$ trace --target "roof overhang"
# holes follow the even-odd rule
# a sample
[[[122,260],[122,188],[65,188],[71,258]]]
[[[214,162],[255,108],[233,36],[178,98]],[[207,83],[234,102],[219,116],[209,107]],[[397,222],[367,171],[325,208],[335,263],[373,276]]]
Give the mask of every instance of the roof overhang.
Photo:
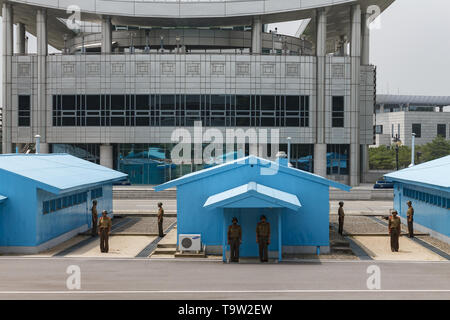
[[[296,211],[301,208],[301,204],[296,195],[272,188],[253,182],[248,183],[211,196],[207,200],[204,204],[204,207],[211,208],[287,208]]]

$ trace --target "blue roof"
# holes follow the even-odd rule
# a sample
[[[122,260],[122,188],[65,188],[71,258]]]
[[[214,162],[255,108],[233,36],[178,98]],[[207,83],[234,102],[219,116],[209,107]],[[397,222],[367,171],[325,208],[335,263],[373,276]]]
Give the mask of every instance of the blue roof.
[[[401,170],[391,173],[385,175],[386,180],[390,181],[416,184],[428,187],[432,186],[445,191],[450,191],[450,155],[445,157],[434,160]]]
[[[267,202],[271,204],[272,207],[286,207],[297,211],[301,206],[300,202],[297,197],[297,196],[286,192],[275,189],[253,182],[248,182],[250,183],[234,188],[230,189],[220,193],[210,196],[205,203],[203,207],[220,207],[224,208],[235,207],[240,202],[249,198],[253,198],[257,201],[253,203],[252,207],[267,207]]]
[[[256,165],[262,168],[261,170],[271,171],[276,174],[276,170],[307,180],[321,184],[333,187],[346,191],[350,191],[351,187],[322,177],[318,175],[291,167],[288,167],[266,159],[251,155],[249,156],[225,163],[216,166],[191,173],[157,186],[153,189],[156,191],[160,191],[172,187],[188,183],[209,176],[248,165]]]
[[[127,177],[126,174],[107,168],[79,158],[66,154],[7,154],[5,155],[0,155],[0,177],[2,171],[7,171],[37,182],[39,188],[57,194],[64,192],[68,192],[81,187],[87,187],[100,184],[121,180]]]
[[[1,204],[7,200],[7,197],[0,195],[0,204]]]

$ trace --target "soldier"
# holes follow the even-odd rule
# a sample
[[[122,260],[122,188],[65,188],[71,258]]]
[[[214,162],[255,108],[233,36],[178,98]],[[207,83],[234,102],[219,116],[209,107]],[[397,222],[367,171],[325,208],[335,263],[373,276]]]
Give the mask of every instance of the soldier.
[[[232,225],[229,226],[228,231],[228,243],[230,246],[230,261],[233,262],[239,262],[239,251],[240,245],[242,241],[242,233],[241,226],[238,225],[238,220],[235,216],[232,219]]]
[[[397,212],[398,211],[394,210],[389,218],[389,222],[388,226],[390,237],[391,248],[392,252],[398,252],[399,250],[399,238],[401,231],[401,221],[399,217],[397,216]]]
[[[109,249],[109,244],[108,240],[112,225],[111,219],[107,216],[107,211],[103,209],[102,216],[100,218],[98,226],[99,226],[99,230],[98,232],[100,236],[100,248],[101,252],[108,253]]]
[[[414,208],[412,207],[412,203],[411,201],[407,201],[408,208],[407,211],[407,221],[409,236],[410,238],[414,237],[413,226],[413,222]]]
[[[339,228],[338,232],[341,236],[343,234],[344,216],[345,216],[343,207],[345,202],[341,201],[339,203],[338,215],[339,219]]]
[[[164,212],[163,205],[160,201],[158,204],[158,225],[159,237],[163,237],[164,236],[163,229],[163,218]]]
[[[92,221],[92,237],[96,236],[97,234],[98,215],[97,208],[97,200],[93,200],[93,204],[91,209]]]
[[[268,246],[270,243],[270,225],[267,221],[266,223],[266,218],[263,214],[260,218],[260,222],[257,224],[256,233],[256,241],[259,245],[259,257],[261,262],[268,262]]]

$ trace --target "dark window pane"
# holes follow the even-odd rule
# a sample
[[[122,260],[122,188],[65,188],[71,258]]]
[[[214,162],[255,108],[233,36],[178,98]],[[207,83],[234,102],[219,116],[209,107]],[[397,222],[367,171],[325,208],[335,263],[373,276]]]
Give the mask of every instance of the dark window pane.
[[[442,137],[445,138],[446,138],[446,124],[437,124],[437,135]]]
[[[225,110],[225,95],[211,95],[211,110]]]
[[[186,95],[186,110],[200,110],[200,95]]]
[[[412,124],[412,133],[415,133],[415,136],[418,138],[422,137],[421,136],[421,124]]]
[[[275,96],[272,96],[265,95],[261,96],[261,110],[275,110]]]
[[[332,127],[344,127],[344,97],[342,96],[336,96],[332,97]]]
[[[160,95],[161,99],[160,106],[161,110],[175,110],[175,96],[173,95]]]
[[[100,110],[100,95],[87,95],[86,98],[86,106],[87,110]]]
[[[111,95],[111,110],[125,110],[125,96],[123,95]]]

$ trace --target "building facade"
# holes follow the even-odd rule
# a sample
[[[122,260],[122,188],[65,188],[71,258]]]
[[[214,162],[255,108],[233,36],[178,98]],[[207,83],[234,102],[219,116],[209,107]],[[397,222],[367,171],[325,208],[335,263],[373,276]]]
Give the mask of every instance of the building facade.
[[[428,233],[432,236],[450,244],[450,185],[448,177],[450,176],[450,156],[441,158],[385,175],[386,179],[394,182],[394,207],[399,213],[402,220],[406,223],[407,201],[411,201],[414,209],[414,225],[417,230]]]
[[[3,153],[26,149],[38,133],[41,137],[41,152],[68,152],[100,164],[127,172],[134,183],[157,184],[205,167],[198,163],[173,163],[170,154],[177,142],[172,139],[173,131],[182,128],[194,133],[194,122],[201,122],[203,129],[215,128],[224,133],[229,129],[279,130],[277,143],[259,146],[256,151],[248,145],[236,151],[260,155],[273,160],[278,148],[287,152],[286,138],[291,137],[293,166],[353,185],[358,185],[368,169],[368,146],[373,143],[372,118],[375,95],[376,68],[369,64],[369,23],[375,4],[383,12],[394,0],[352,1],[348,0],[298,1],[271,0],[223,1],[173,1],[161,2],[128,0],[120,1],[73,1],[69,11],[64,1],[2,1],[3,31]],[[312,19],[300,37],[290,37],[267,31],[266,24],[300,19]],[[37,36],[37,54],[30,54],[25,51],[25,30]],[[48,44],[62,52],[48,55]],[[17,37],[13,37],[13,24],[17,25]]]
[[[92,227],[91,209],[93,199],[98,201],[98,211],[106,210],[112,218],[112,183],[126,178],[125,174],[92,163],[67,154],[9,154],[0,156],[0,253],[37,253],[53,247]]]
[[[375,145],[391,145],[394,140],[400,140],[403,145],[411,146],[412,137],[412,133],[415,133],[415,143],[419,145],[425,144],[430,142],[439,136],[450,139],[450,110],[446,110],[445,106],[450,106],[450,97],[418,96],[378,95],[374,116],[374,123]]]
[[[200,234],[202,242],[206,247],[206,254],[222,254],[224,262],[226,260],[227,242],[227,229],[233,217],[237,218],[242,229],[242,242],[240,250],[242,257],[257,257],[256,227],[261,215],[265,215],[270,225],[270,235],[269,256],[281,260],[283,254],[316,253],[329,253],[329,187],[333,187],[349,192],[350,187],[295,168],[289,167],[287,158],[278,158],[275,163],[255,156],[251,156],[195,172],[155,187],[156,192],[177,186],[177,235],[190,234]]]

